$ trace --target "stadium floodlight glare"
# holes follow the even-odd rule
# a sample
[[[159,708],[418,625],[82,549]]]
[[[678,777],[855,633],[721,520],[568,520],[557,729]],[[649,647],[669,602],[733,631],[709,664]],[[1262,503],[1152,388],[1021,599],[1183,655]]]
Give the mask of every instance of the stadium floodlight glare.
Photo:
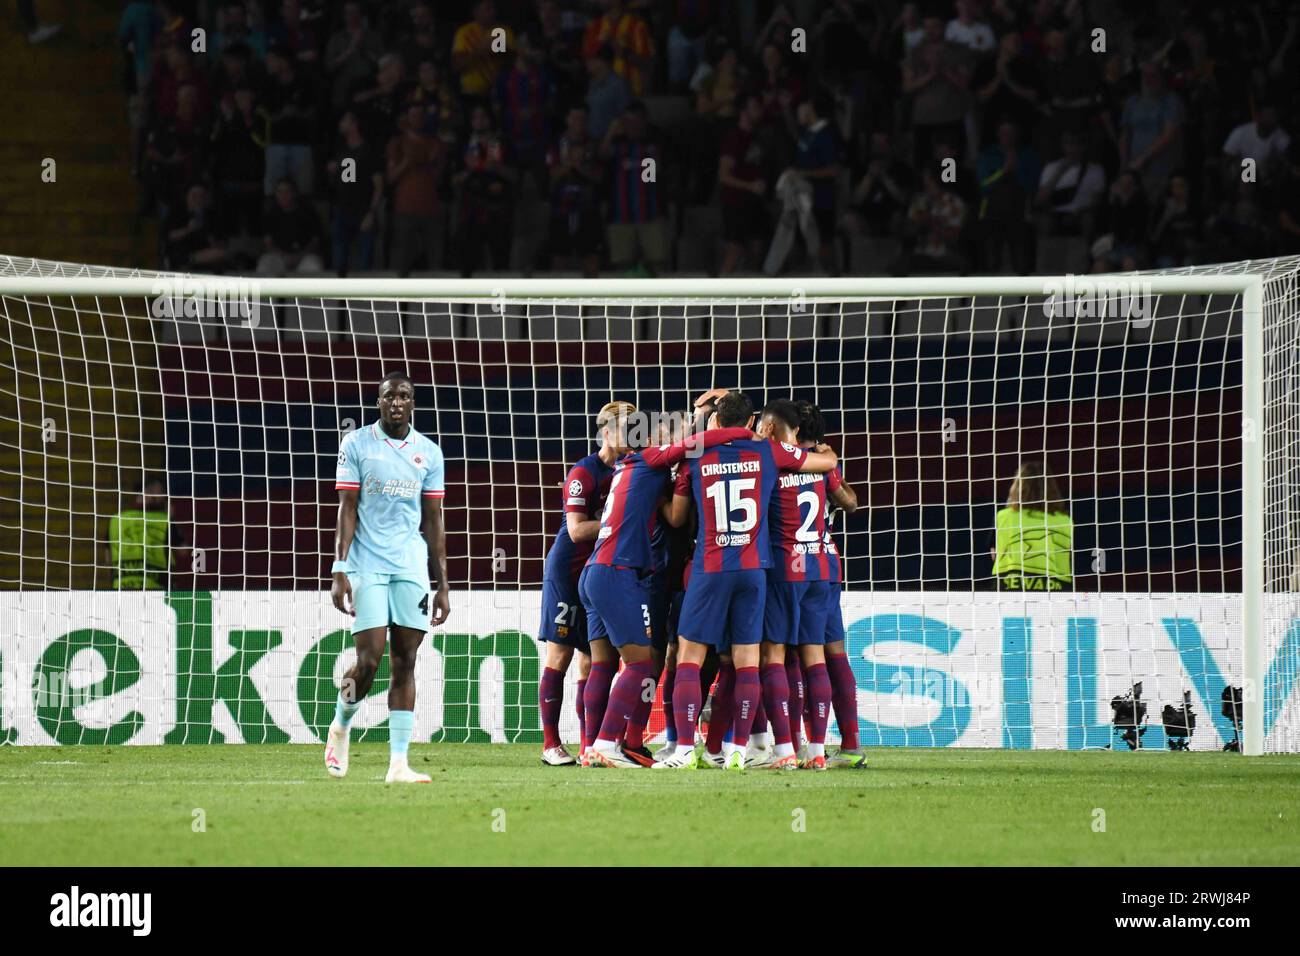
[[[1185,751],[1190,749],[1189,741],[1193,734],[1196,724],[1196,719],[1191,700],[1191,691],[1184,691],[1182,704],[1176,707],[1167,703],[1162,710],[1162,722],[1166,735],[1168,748],[1172,751]]]
[[[862,507],[833,531],[845,559],[844,617],[858,678],[864,744],[1083,748],[1110,740],[1105,702],[1142,679],[1160,701],[1193,686],[1209,714],[1224,683],[1242,684],[1242,752],[1300,751],[1300,469],[1300,257],[1105,276],[668,279],[226,277],[190,276],[0,256],[0,469],[14,492],[0,508],[0,685],[74,687],[88,698],[76,707],[5,695],[0,730],[21,742],[319,741],[349,652],[343,626],[323,593],[336,502],[330,481],[341,434],[370,422],[378,375],[403,367],[416,381],[415,427],[437,439],[447,457],[447,532],[453,606],[449,627],[431,633],[419,664],[416,740],[529,740],[536,731],[536,635],[542,561],[557,524],[563,470],[590,448],[594,412],[613,398],[650,410],[690,408],[690,398],[715,385],[739,386],[759,398],[805,396],[820,404]],[[1014,470],[1026,456],[1051,459],[1075,505],[1075,590],[1058,593],[988,593],[988,532]],[[143,473],[165,473],[178,517],[197,532],[165,593],[103,591],[103,529]],[[383,708],[366,701],[355,726],[379,730]],[[1204,729],[1195,748],[1219,746]]]

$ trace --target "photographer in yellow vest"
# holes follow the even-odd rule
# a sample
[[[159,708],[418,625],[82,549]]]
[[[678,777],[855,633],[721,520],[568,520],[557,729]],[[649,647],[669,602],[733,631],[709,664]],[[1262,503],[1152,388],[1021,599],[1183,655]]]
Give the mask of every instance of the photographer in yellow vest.
[[[136,483],[134,505],[123,510],[109,520],[104,537],[105,559],[113,574],[112,588],[122,590],[165,589],[168,584],[168,575],[174,563],[173,548],[184,546],[181,536],[171,523],[170,509],[164,481],[155,475]]]
[[[1006,506],[997,512],[993,552],[993,571],[999,590],[1047,592],[1072,590],[1072,564],[1073,528],[1067,505],[1056,481],[1042,461],[1024,463],[1017,472],[1009,491]]]

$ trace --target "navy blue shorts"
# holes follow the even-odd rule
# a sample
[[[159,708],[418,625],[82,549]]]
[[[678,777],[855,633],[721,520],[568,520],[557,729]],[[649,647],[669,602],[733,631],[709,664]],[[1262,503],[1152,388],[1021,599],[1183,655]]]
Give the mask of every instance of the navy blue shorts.
[[[782,579],[780,570],[769,570],[766,600],[763,617],[763,640],[788,646],[824,644],[826,637],[827,607],[829,584],[825,581],[787,581]]]
[[[685,590],[677,590],[670,596],[666,621],[666,630],[669,642],[676,642],[679,632],[679,625],[682,607],[684,602]]]
[[[844,642],[845,636],[841,598],[842,584],[838,582],[829,582],[829,588],[827,598],[827,607],[825,640],[827,644],[835,642]]]
[[[577,583],[571,583],[567,580],[561,581],[545,578],[543,582],[541,621],[539,632],[540,640],[571,647],[583,653],[589,653],[588,632],[588,616],[579,595]]]
[[[617,648],[629,644],[648,646],[652,644],[653,633],[651,611],[653,599],[649,576],[642,576],[636,569],[611,567],[603,565],[587,565],[579,580],[579,592],[588,615],[589,626],[588,635],[589,641],[607,638]]]
[[[724,653],[732,644],[758,644],[762,638],[763,611],[768,573],[762,569],[746,569],[736,571],[696,572],[691,577],[682,606],[677,631],[680,636],[695,642],[710,645]]]

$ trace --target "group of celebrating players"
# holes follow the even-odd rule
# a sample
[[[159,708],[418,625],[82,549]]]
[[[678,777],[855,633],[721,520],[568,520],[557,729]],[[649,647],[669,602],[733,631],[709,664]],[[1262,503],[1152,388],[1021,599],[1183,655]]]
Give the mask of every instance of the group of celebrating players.
[[[546,557],[540,634],[548,648],[539,688],[544,764],[624,768],[826,769],[830,766],[866,767],[858,739],[856,683],[845,649],[840,602],[842,567],[830,530],[832,505],[852,514],[857,494],[843,479],[819,409],[806,401],[772,400],[755,419],[752,401],[740,391],[714,389],[697,398],[692,415],[658,426],[659,447],[645,447],[645,415],[626,402],[610,402],[596,417],[601,447],[572,466],[564,482],[564,520]],[[577,657],[581,748],[576,760],[559,739],[565,675]],[[653,755],[645,744],[645,731],[661,679],[667,745]],[[841,736],[841,749],[828,761],[824,740],[833,706]],[[709,687],[713,688],[702,748],[695,745]]]
[[[597,415],[601,448],[575,464],[565,480],[565,519],[546,558],[541,635],[548,647],[539,692],[546,764],[660,769],[865,767],[858,740],[856,683],[846,655],[840,605],[842,565],[829,531],[831,504],[852,513],[858,498],[841,477],[819,410],[808,402],[774,401],[763,408],[756,428],[751,400],[741,392],[714,389],[697,398],[693,413],[657,423],[652,444],[645,417],[627,402],[610,402]],[[330,598],[339,611],[349,615],[357,659],[344,675],[323,752],[326,771],[336,778],[348,774],[352,720],[374,684],[387,645],[390,662],[388,783],[428,783],[431,778],[408,765],[408,750],[415,723],[415,657],[428,627],[442,625],[450,611],[443,515],[444,461],[440,447],[413,428],[414,382],[397,371],[379,383],[378,420],[347,435],[339,447],[335,487],[340,492]],[[583,741],[577,761],[558,737],[565,675],[576,655],[579,669],[577,710]],[[653,755],[645,745],[645,732],[660,679],[668,745]],[[832,706],[843,738],[839,753],[828,763],[824,741]],[[714,687],[704,746],[696,750],[696,733],[709,687]]]

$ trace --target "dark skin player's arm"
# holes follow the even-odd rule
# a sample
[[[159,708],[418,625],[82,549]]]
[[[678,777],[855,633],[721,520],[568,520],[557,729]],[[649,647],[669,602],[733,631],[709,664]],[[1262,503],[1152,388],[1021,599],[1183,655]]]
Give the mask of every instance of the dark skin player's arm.
[[[334,557],[335,561],[345,561],[350,550],[357,526],[357,508],[359,497],[359,489],[341,489],[336,526]],[[341,612],[355,616],[355,608],[350,581],[344,572],[336,572],[332,574],[331,596],[334,606]]]
[[[829,493],[829,497],[834,505],[848,514],[852,514],[858,509],[858,500],[855,490],[847,483],[843,483],[834,491]]]
[[[449,587],[446,563],[446,551],[445,528],[441,498],[431,497],[423,497],[422,502],[422,512],[421,531],[428,545],[429,558],[435,569],[433,577],[436,588],[434,600],[434,613],[430,624],[435,627],[441,625],[449,617]]]

